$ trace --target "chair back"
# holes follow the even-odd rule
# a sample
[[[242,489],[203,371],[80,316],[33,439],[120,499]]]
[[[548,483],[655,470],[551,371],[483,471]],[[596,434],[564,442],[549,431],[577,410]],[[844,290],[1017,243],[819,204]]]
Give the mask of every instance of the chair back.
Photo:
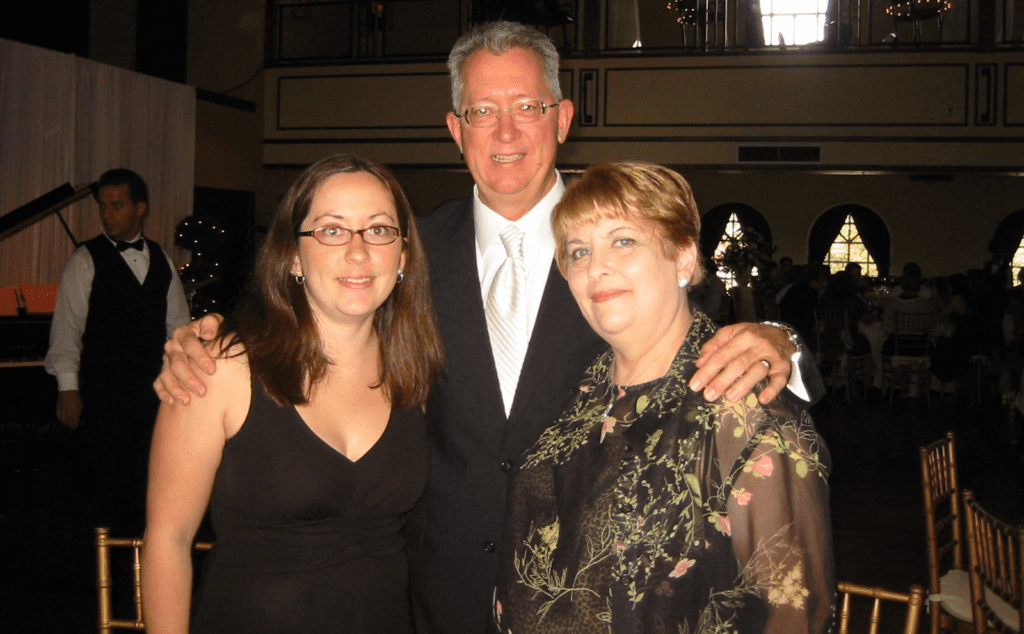
[[[109,534],[109,528],[99,526],[95,529],[96,537],[98,606],[99,610],[99,620],[98,629],[100,634],[110,634],[113,629],[124,629],[141,631],[145,629],[143,614],[141,583],[141,550],[143,543],[142,538],[112,538]],[[132,558],[134,619],[115,618],[113,614],[113,578],[111,564],[111,551],[113,547],[131,548]],[[194,546],[196,550],[208,551],[212,549],[213,543],[197,542]]]
[[[930,313],[902,312],[897,311],[894,316],[894,328],[895,356],[924,357],[929,355],[930,350],[931,332],[936,317]]]
[[[985,510],[975,499],[972,491],[964,491],[964,502],[968,536],[969,564],[974,630],[977,634],[983,634],[991,629],[1003,632],[1024,632],[1024,603],[1021,598],[1024,585],[1024,528],[1012,526],[998,519]]]
[[[964,570],[961,505],[955,449],[955,436],[950,430],[945,437],[920,449],[920,455],[928,562],[928,594],[941,594],[940,578],[951,569]],[[939,629],[941,603],[931,602],[932,633],[937,633]]]
[[[836,586],[840,595],[839,634],[849,634],[850,630],[849,625],[853,609],[851,597],[861,597],[873,600],[867,629],[855,629],[854,632],[867,632],[867,634],[877,634],[880,627],[883,601],[892,601],[906,604],[906,613],[902,630],[903,634],[913,634],[917,633],[924,601],[924,589],[917,585],[912,585],[908,594],[897,592],[875,587],[870,587],[840,581]]]
[[[846,352],[842,337],[842,333],[848,329],[847,313],[844,307],[832,304],[827,304],[816,310],[815,316],[817,323],[818,351],[825,357],[838,357]]]

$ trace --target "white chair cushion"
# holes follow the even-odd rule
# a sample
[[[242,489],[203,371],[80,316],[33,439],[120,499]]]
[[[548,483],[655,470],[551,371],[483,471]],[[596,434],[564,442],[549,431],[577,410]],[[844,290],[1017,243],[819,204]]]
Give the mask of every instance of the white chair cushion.
[[[940,601],[944,610],[956,619],[969,623],[973,623],[973,617],[970,593],[970,577],[967,571],[954,569],[940,578],[940,593],[928,596],[930,601]],[[986,601],[999,618],[1016,631],[1014,624],[1018,623],[1018,613],[1003,599],[986,588]]]

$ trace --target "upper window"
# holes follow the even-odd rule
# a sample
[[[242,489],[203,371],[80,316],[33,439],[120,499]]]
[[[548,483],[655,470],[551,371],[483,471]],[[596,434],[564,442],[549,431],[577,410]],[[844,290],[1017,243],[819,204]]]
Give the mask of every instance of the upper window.
[[[829,0],[760,0],[761,12],[765,43],[769,45],[804,45],[824,40],[825,34],[826,16]]]
[[[832,273],[836,273],[845,269],[848,264],[855,263],[860,265],[863,275],[870,277],[878,277],[878,268],[874,259],[865,245],[852,215],[848,214],[841,229],[831,245],[829,252],[824,261]]]

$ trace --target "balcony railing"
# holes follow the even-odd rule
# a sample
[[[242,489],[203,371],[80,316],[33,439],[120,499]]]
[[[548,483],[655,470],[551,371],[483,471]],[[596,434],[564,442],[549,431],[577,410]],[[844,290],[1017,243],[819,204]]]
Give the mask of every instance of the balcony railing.
[[[580,57],[629,54],[654,55],[789,51],[942,50],[952,49],[991,50],[1024,48],[1024,0],[601,0],[597,2],[538,0],[534,2],[505,2],[490,0],[353,0],[311,1],[271,0],[267,6],[267,56],[269,65],[280,65],[444,59],[452,43],[472,24],[505,17],[533,25],[548,33],[565,56]],[[583,9],[595,6],[600,9],[588,16]]]

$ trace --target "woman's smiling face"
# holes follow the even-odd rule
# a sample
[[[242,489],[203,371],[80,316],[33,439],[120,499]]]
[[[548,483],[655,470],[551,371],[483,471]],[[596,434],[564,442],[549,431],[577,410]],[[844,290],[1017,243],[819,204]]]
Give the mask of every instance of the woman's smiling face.
[[[686,293],[680,289],[679,282],[692,267],[695,245],[676,250],[669,248],[652,225],[623,218],[599,218],[595,221],[570,230],[563,245],[567,258],[566,276],[571,290],[584,316],[593,329],[614,347],[631,346],[651,339],[657,340],[668,330],[683,308],[687,306]]]
[[[397,273],[404,263],[404,240],[400,239],[388,245],[367,245],[360,235],[353,235],[350,243],[339,246],[322,245],[313,237],[299,237],[299,250],[292,268],[292,274],[305,276],[305,291],[319,323],[366,323],[392,292],[397,279]],[[382,225],[401,227],[394,200],[385,185],[374,175],[364,172],[336,174],[324,181],[314,195],[309,211],[300,229],[306,231],[326,226],[335,226],[356,230]]]

